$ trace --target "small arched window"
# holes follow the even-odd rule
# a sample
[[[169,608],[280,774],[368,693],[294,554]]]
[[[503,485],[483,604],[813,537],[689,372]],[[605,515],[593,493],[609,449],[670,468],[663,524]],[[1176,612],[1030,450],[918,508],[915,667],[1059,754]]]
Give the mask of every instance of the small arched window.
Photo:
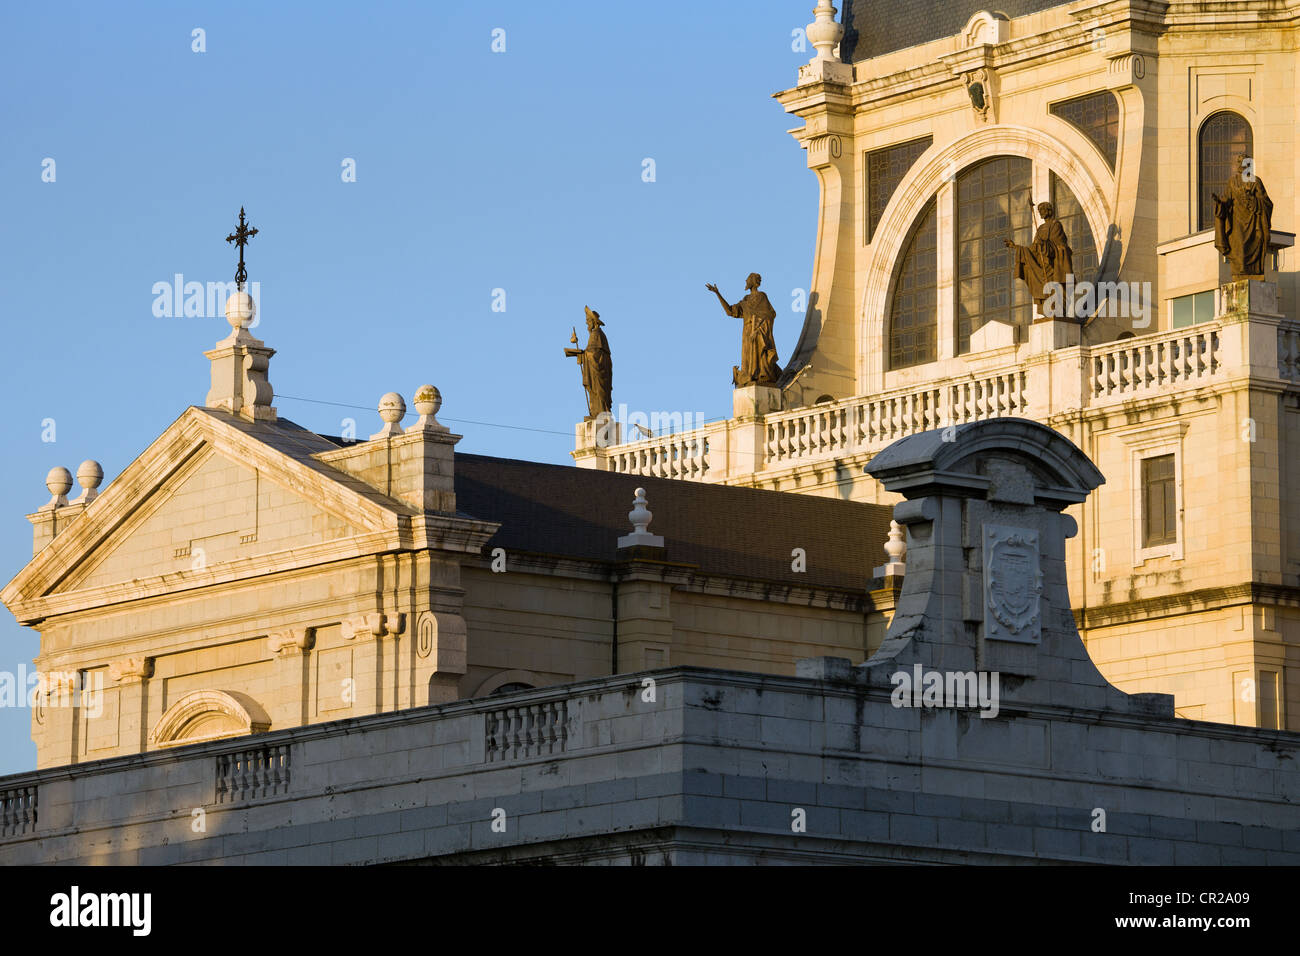
[[[1248,157],[1253,156],[1253,134],[1249,123],[1240,115],[1231,111],[1221,111],[1210,116],[1201,127],[1198,139],[1198,166],[1199,198],[1198,229],[1205,230],[1214,227],[1212,193],[1222,194],[1231,178],[1238,170],[1234,168],[1235,157],[1240,154]]]
[[[502,685],[491,692],[491,696],[507,694],[530,689],[534,689],[532,685],[522,682],[509,682]]]

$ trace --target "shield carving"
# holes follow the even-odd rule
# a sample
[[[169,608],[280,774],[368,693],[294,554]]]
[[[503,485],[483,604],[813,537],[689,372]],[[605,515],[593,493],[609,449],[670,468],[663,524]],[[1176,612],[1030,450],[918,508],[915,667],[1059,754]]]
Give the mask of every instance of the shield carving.
[[[1041,640],[1040,600],[1043,589],[1038,534],[1034,530],[986,524],[984,546],[984,577],[986,602],[985,635],[989,638],[1032,643]]]

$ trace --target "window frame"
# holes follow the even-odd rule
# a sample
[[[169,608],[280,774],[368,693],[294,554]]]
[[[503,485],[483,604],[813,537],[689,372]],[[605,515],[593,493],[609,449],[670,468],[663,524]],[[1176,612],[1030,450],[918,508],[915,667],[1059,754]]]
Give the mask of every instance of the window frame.
[[[1130,460],[1131,502],[1131,519],[1134,569],[1149,561],[1164,557],[1174,560],[1183,560],[1186,537],[1183,468],[1183,439],[1189,426],[1185,421],[1141,429],[1121,437],[1126,444]],[[1175,498],[1174,520],[1175,536],[1172,542],[1149,546],[1145,544],[1145,508],[1146,490],[1142,482],[1143,460],[1164,456],[1173,455],[1173,479]]]
[[[1234,116],[1244,125],[1247,136],[1246,154],[1253,157],[1255,142],[1253,126],[1249,119],[1235,108],[1216,109],[1201,121],[1196,131],[1193,159],[1195,171],[1194,216],[1198,232],[1215,228],[1212,208],[1207,212],[1205,207],[1206,185],[1204,152],[1205,146],[1205,134],[1210,124],[1216,119],[1223,116]]]

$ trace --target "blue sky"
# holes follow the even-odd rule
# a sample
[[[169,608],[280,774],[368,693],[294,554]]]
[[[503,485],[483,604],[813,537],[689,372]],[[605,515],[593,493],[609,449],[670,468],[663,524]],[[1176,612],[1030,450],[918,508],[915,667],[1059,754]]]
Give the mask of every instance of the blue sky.
[[[791,310],[792,290],[809,285],[817,210],[817,185],[788,129],[801,124],[769,96],[795,82],[797,66],[812,55],[791,50],[791,31],[810,21],[812,0],[621,3],[595,2],[223,3],[9,4],[0,33],[0,197],[0,278],[7,352],[0,434],[9,460],[0,475],[0,579],[7,580],[30,558],[31,528],[24,516],[48,500],[43,477],[51,467],[98,459],[110,481],[190,404],[202,404],[210,381],[204,352],[229,330],[221,317],[155,317],[155,282],[232,280],[236,258],[224,239],[243,204],[260,233],[248,246],[249,279],[261,283],[262,316],[255,333],[278,351],[269,369],[280,416],[333,435],[353,416],[358,435],[378,430],[378,397],[433,382],[445,396],[441,418],[465,436],[460,451],[568,463],[573,425],[586,411],[578,368],[561,353],[586,304],[602,313],[614,358],[614,401],[634,409],[729,414],[731,366],[739,361],[739,321],[726,318],[703,285],[713,281],[734,302],[749,271],[759,271],[777,312],[776,336],[783,363],[797,340],[802,315]],[[0,774],[33,768],[29,710],[0,705]],[[0,672],[30,668],[38,637],[0,611]],[[342,182],[343,160],[355,160],[356,182]],[[505,290],[505,312],[492,311],[494,288]],[[193,52],[193,30],[203,29],[206,52]],[[491,51],[496,29],[504,30],[505,53]],[[655,182],[642,181],[646,158],[654,159]],[[45,419],[55,421],[54,442],[42,441]]]

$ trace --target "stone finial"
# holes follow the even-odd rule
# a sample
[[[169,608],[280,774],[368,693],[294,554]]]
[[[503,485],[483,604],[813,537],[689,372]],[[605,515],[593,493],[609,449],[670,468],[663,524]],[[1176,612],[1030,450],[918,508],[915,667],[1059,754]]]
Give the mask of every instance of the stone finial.
[[[256,308],[254,300],[248,292],[240,290],[230,295],[225,304],[225,317],[232,330],[249,329],[256,313]]]
[[[905,576],[905,559],[907,550],[904,532],[900,524],[895,520],[891,520],[890,530],[884,548],[888,559],[885,565],[874,569],[873,574],[878,577],[895,576]]]
[[[439,390],[430,383],[422,386],[416,391],[413,401],[414,408],[420,416],[416,423],[405,430],[410,433],[432,430],[440,432],[449,432],[448,428],[437,421],[435,416],[442,404],[442,397]]]
[[[644,488],[636,488],[633,507],[628,516],[633,528],[633,532],[618,539],[617,545],[619,549],[638,546],[661,548],[665,546],[663,536],[654,535],[648,532],[648,525],[654,516],[647,506],[646,492]]]
[[[810,61],[799,68],[798,81],[800,85],[817,82],[830,82],[840,84],[847,84],[853,82],[853,66],[839,60],[838,48],[846,29],[836,19],[837,10],[831,0],[819,0],[814,10],[814,22],[807,26],[805,33],[816,52]]]
[[[82,462],[77,471],[76,478],[82,489],[82,493],[74,503],[88,504],[98,496],[98,489],[104,477],[102,466],[96,461],[88,459]]]
[[[52,496],[50,501],[40,510],[51,509],[68,505],[67,492],[72,489],[73,481],[72,474],[64,467],[56,466],[48,472],[45,484]]]
[[[378,412],[385,425],[380,431],[370,436],[371,440],[398,435],[402,433],[400,422],[406,413],[406,404],[401,395],[395,392],[389,392],[382,397],[378,406]]]
[[[818,0],[817,6],[813,10],[815,21],[807,26],[806,36],[817,51],[814,60],[835,60],[837,48],[844,34],[844,27],[836,21],[837,10],[831,0]]]

